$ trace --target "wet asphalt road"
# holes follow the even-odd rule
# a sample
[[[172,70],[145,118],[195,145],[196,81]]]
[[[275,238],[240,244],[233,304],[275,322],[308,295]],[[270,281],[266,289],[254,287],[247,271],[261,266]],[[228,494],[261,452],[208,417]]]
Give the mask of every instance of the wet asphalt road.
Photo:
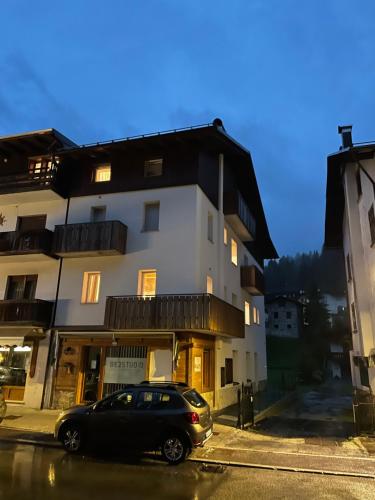
[[[222,472],[215,471],[215,467],[208,471],[202,470],[201,465],[188,462],[174,468],[165,464],[155,456],[145,457],[87,457],[67,455],[61,450],[28,445],[17,445],[0,442],[0,500],[59,499],[79,500],[86,499],[92,500],[103,499],[107,500],[128,499],[190,499],[197,500],[210,498],[221,499],[243,499],[248,498],[267,499],[360,499],[375,500],[375,480],[366,479],[271,471],[258,469],[228,467]]]

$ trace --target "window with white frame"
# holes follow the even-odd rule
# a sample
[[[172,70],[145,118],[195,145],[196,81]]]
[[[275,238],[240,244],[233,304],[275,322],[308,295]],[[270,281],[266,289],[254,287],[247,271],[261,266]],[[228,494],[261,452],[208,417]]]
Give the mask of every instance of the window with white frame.
[[[246,325],[250,325],[250,306],[249,302],[245,301],[244,305],[245,323]]]
[[[81,303],[83,304],[98,303],[99,299],[100,284],[101,278],[101,273],[97,271],[92,271],[88,272],[83,272],[83,279],[81,299]]]
[[[144,164],[144,177],[149,177],[158,176],[162,175],[163,169],[163,159],[161,158],[157,158],[155,159],[150,159],[145,161]]]
[[[228,232],[226,227],[224,225],[223,233],[223,237],[224,245],[227,245],[228,243]]]
[[[159,218],[160,206],[160,202],[154,202],[152,203],[146,203],[144,209],[144,220],[143,231],[147,232],[150,231],[159,231]]]
[[[207,293],[212,294],[213,294],[213,280],[211,276],[207,275],[207,285],[206,290],[207,288]]]
[[[209,241],[213,242],[213,217],[212,213],[208,212],[207,221],[207,237]]]
[[[141,270],[139,272],[138,295],[142,295],[144,297],[152,297],[156,295],[156,288],[157,274],[156,270]]]
[[[235,265],[237,266],[238,262],[238,248],[237,243],[232,237],[231,242],[231,262]]]
[[[95,168],[95,175],[94,180],[96,183],[99,182],[107,182],[111,180],[111,165],[107,164],[105,165],[101,165]]]

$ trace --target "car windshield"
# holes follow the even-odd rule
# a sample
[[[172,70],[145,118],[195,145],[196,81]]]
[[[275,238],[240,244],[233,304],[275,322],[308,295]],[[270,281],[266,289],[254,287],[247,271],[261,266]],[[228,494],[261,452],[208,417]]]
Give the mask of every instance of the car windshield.
[[[199,408],[201,408],[207,405],[206,401],[204,399],[196,390],[192,389],[184,393],[183,395],[192,406]]]

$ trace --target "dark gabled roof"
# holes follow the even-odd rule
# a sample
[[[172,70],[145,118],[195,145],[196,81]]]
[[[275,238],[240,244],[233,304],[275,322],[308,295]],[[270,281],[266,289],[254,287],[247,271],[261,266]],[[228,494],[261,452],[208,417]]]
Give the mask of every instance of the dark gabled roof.
[[[5,136],[0,136],[0,155],[4,157],[15,154],[24,154],[30,156],[40,154],[42,155],[63,148],[76,146],[76,144],[55,129],[50,128],[48,129],[40,130]]]
[[[25,154],[29,156],[57,153],[61,156],[68,155],[79,158],[83,156],[105,156],[114,148],[118,150],[124,150],[130,147],[134,147],[140,150],[161,147],[167,144],[178,143],[208,147],[215,151],[219,150],[235,159],[234,167],[240,180],[240,190],[247,194],[246,199],[251,201],[249,207],[257,222],[257,241],[261,244],[262,258],[267,259],[279,258],[270,236],[263,208],[250,152],[229,135],[225,130],[220,119],[215,119],[213,123],[185,128],[147,134],[79,146],[53,128],[8,136],[0,136],[0,156],[5,157],[12,154]]]
[[[162,147],[168,144],[184,144],[208,147],[222,152],[236,158],[235,166],[238,175],[241,180],[240,190],[247,191],[247,200],[251,200],[250,209],[257,220],[257,240],[261,243],[262,255],[263,259],[273,259],[279,257],[270,236],[263,208],[250,152],[226,132],[220,119],[215,119],[213,123],[185,128],[128,137],[122,139],[106,141],[79,146],[65,147],[59,152],[60,155],[69,154],[78,158],[84,155],[105,155],[114,148],[118,150],[135,147],[139,149],[148,149]]]
[[[344,192],[342,180],[343,169],[347,163],[351,163],[362,160],[373,158],[375,150],[375,143],[358,143],[349,148],[342,149],[339,151],[328,156],[327,161],[326,207],[325,218],[325,228],[324,247],[328,249],[337,249],[342,248],[343,242],[343,219],[345,203]]]
[[[281,302],[279,301],[289,302],[295,304],[300,307],[303,307],[304,305],[301,301],[281,295],[276,295],[278,296],[265,297],[265,303],[267,304],[271,304],[275,302]]]

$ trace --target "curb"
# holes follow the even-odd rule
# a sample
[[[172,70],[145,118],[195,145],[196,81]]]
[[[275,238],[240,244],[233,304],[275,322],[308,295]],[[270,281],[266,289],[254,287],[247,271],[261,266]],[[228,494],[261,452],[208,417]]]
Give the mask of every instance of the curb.
[[[5,442],[19,444],[23,444],[30,445],[47,447],[52,448],[62,449],[61,445],[57,442],[50,441],[45,441],[34,439],[20,438],[4,437],[0,436],[0,442]]]
[[[279,466],[273,466],[265,464],[256,464],[244,462],[210,459],[189,457],[187,460],[194,462],[203,463],[210,463],[218,465],[223,465],[237,467],[245,467],[249,468],[271,470],[275,471],[292,472],[307,473],[311,474],[328,475],[339,476],[354,477],[371,479],[375,479],[375,475],[371,474],[340,471],[323,470],[293,467]]]

